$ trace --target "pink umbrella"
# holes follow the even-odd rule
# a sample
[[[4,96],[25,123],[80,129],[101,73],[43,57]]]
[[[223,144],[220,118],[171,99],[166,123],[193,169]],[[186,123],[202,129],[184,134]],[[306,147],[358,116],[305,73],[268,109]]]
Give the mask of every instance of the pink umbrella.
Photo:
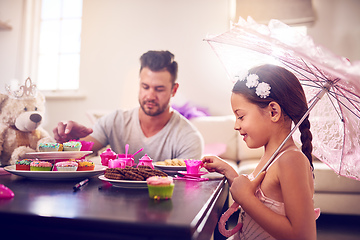
[[[360,62],[351,63],[345,58],[339,57],[322,47],[315,45],[311,38],[296,31],[278,20],[271,20],[268,26],[257,23],[249,17],[247,21],[240,18],[239,22],[230,30],[220,35],[206,38],[225,67],[230,78],[244,74],[250,68],[256,65],[270,63],[285,67],[296,75],[302,84],[309,102],[309,111],[304,115],[303,120],[311,112],[309,118],[313,135],[313,154],[340,175],[360,180],[360,84]],[[264,169],[269,165],[287,139],[294,133],[302,121],[300,121],[293,129],[288,137],[273,155]]]
[[[309,109],[288,136],[278,148],[260,172],[264,170],[273,160],[285,143],[296,131],[298,127],[308,115],[311,123],[311,130],[313,134],[313,154],[340,175],[360,180],[360,98],[358,94],[360,90],[360,62],[350,63],[347,59],[336,56],[328,50],[314,44],[313,40],[308,36],[303,35],[278,20],[271,20],[268,26],[259,24],[250,18],[246,21],[240,17],[239,22],[230,30],[220,35],[206,38],[225,67],[230,78],[235,80],[244,75],[253,66],[267,63],[276,64],[286,68],[295,74],[302,84],[309,103]],[[231,214],[238,209],[239,205],[235,202],[219,220],[219,231],[228,238],[243,227],[241,222],[231,230],[225,230],[225,223]]]

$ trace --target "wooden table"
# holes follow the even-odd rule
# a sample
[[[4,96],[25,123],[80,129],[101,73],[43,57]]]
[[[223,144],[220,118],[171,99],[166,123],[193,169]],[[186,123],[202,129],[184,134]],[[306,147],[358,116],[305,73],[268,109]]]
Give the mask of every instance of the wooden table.
[[[110,187],[96,177],[91,177],[89,183],[77,192],[73,192],[73,187],[79,180],[56,181],[34,180],[10,174],[0,175],[0,183],[10,188],[16,196],[10,200],[0,200],[0,235],[2,239],[7,235],[15,239],[21,239],[18,237],[36,237],[40,239],[65,239],[130,239],[134,240],[139,239],[209,239],[216,228],[218,220],[223,210],[224,205],[227,201],[229,186],[224,178],[201,182],[176,180],[173,197],[169,200],[156,201],[149,198],[147,189],[131,189]],[[215,240],[223,237],[215,231]]]

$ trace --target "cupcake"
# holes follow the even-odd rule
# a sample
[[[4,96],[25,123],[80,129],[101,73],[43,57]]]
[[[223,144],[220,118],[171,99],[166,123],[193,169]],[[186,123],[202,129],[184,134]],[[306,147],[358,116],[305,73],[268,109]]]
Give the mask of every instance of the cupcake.
[[[78,163],[73,161],[64,161],[60,162],[57,162],[55,165],[55,166],[58,172],[59,171],[76,171],[78,167]]]
[[[40,143],[38,147],[40,152],[50,152],[59,151],[60,145],[59,143]]]
[[[63,143],[63,147],[64,151],[80,151],[81,147],[82,146],[80,142],[74,141],[69,141],[71,142],[67,142]]]
[[[58,151],[63,151],[63,144],[60,144],[59,142],[59,147]]]
[[[45,161],[41,161],[35,160],[36,161],[32,161],[30,165],[30,171],[51,171],[53,164],[49,162]]]
[[[16,170],[19,170],[30,171],[30,165],[33,160],[31,159],[24,159],[20,160],[17,160],[15,166],[16,164]]]
[[[173,178],[168,176],[169,177],[152,176],[154,177],[150,177],[146,180],[148,188],[149,196],[150,198],[158,200],[161,199],[170,199],[172,196],[174,187]]]
[[[75,161],[79,164],[78,165],[77,171],[87,171],[94,170],[95,166],[93,162],[91,160],[83,159],[79,159]]]

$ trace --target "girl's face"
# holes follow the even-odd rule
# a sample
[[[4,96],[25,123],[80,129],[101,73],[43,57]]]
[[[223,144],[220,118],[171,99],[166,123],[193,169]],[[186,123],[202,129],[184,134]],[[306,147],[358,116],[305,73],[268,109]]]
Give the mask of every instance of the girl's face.
[[[269,113],[267,113],[265,109],[261,109],[256,105],[250,102],[241,94],[232,93],[231,100],[232,109],[236,117],[236,120],[234,128],[236,130],[242,135],[244,140],[249,148],[258,148],[263,146],[267,144],[269,140],[269,126],[271,126],[271,117]]]

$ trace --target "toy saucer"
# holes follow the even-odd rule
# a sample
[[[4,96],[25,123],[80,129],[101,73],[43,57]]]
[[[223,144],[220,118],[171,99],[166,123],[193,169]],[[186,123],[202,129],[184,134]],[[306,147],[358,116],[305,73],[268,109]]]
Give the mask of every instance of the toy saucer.
[[[197,173],[187,173],[187,171],[179,171],[177,172],[185,176],[198,177],[200,177],[205,174],[208,174],[208,172],[200,171]]]

